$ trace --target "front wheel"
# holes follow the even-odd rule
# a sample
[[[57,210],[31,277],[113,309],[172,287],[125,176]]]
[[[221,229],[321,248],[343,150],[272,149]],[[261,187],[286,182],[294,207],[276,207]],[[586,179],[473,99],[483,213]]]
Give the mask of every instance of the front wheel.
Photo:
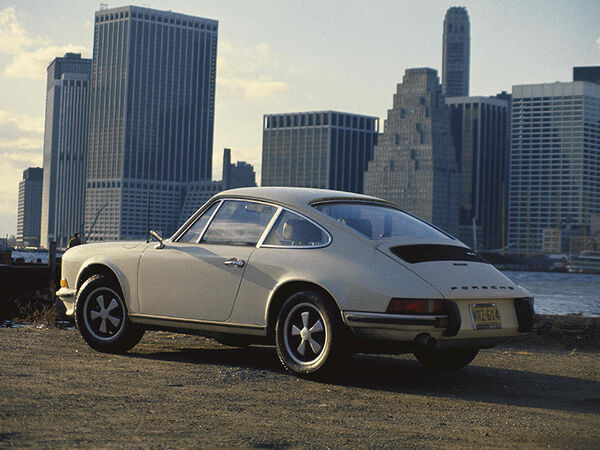
[[[457,370],[469,364],[477,356],[479,349],[477,348],[457,348],[455,349],[429,350],[418,352],[414,354],[418,361],[427,369],[436,371],[449,370]]]
[[[93,348],[101,352],[116,353],[123,353],[134,347],[142,338],[144,330],[130,321],[127,315],[127,311],[121,290],[118,284],[102,275],[95,275],[84,282],[77,296],[75,317],[77,326],[85,341]]]
[[[333,371],[349,354],[344,345],[344,338],[345,332],[338,312],[318,293],[311,291],[303,291],[291,295],[284,303],[279,313],[276,325],[276,346],[278,355],[282,363],[287,370],[298,375],[309,377],[316,377]]]

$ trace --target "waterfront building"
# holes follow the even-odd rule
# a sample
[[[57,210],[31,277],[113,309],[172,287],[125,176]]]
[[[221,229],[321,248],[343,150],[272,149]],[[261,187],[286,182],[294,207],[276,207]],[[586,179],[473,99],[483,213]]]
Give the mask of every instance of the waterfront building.
[[[133,6],[96,11],[95,18],[86,203],[86,237],[88,241],[145,238],[149,227],[168,235],[177,228],[187,184],[212,179],[213,130],[218,22],[188,15]]]
[[[222,180],[224,189],[231,189],[241,187],[255,187],[256,185],[254,166],[243,161],[238,161],[234,164],[231,163],[231,151],[229,148],[225,148],[223,157]]]
[[[513,86],[512,135],[510,173],[509,230],[508,244],[511,251],[527,255],[543,252],[544,247],[564,252],[569,250],[569,239],[574,236],[590,236],[593,215],[600,213],[600,85],[581,81]],[[553,246],[548,242],[552,236],[562,241]],[[551,234],[547,229],[555,229]]]
[[[375,117],[334,111],[317,111],[313,112],[272,114],[264,115],[263,123],[262,186],[284,186],[332,189],[359,193],[363,193],[364,175],[368,161],[372,159],[373,149],[378,137],[379,119]]]
[[[509,133],[510,125],[508,112],[509,101],[494,97],[451,97],[445,99],[451,113],[451,131],[461,175],[460,210],[460,223],[458,237],[464,242],[478,250],[498,249],[504,247],[505,222],[507,215],[509,148],[510,150]]]
[[[77,53],[68,53],[63,57],[55,58],[47,67],[47,81],[43,165],[43,182],[41,228],[41,246],[48,246],[50,241],[56,241],[59,248],[65,248],[69,240],[75,232],[83,233],[85,206],[85,187],[87,163],[89,108],[89,94],[92,60],[83,58]]]
[[[582,66],[578,67],[573,67],[573,81],[585,81],[600,84],[600,66]]]
[[[225,147],[223,156],[222,175],[222,180],[217,181],[207,180],[191,183],[186,186],[184,200],[179,219],[179,225],[181,225],[197,210],[214,195],[224,190],[242,187],[256,187],[254,167],[252,165],[242,161],[239,161],[234,164],[231,163],[231,150]]]
[[[368,165],[368,170],[365,174],[365,193],[386,199],[453,234],[458,234],[459,211],[460,175],[450,131],[450,119],[436,70],[429,68],[406,69],[402,84],[398,84],[393,99],[393,105],[384,124],[384,130],[374,150],[374,158]]]
[[[23,179],[19,183],[18,205],[17,216],[17,230],[16,239],[17,245],[25,247],[38,247],[40,244],[40,231],[42,200],[42,191],[43,169],[34,167],[26,169],[23,173]]]
[[[447,10],[444,21],[443,38],[442,84],[442,93],[447,97],[459,96],[465,97],[469,95],[470,59],[470,20],[466,7],[452,7]]]

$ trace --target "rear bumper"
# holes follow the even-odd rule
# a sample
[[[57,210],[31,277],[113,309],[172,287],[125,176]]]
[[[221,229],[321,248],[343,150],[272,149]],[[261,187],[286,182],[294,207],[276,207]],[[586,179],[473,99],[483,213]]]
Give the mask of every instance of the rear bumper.
[[[66,309],[66,316],[74,316],[74,309],[77,290],[67,288],[63,287],[56,292],[56,296],[61,300],[64,305]]]
[[[359,341],[377,341],[381,343],[388,341],[396,345],[403,342],[413,349],[432,348],[441,349],[445,348],[472,347],[484,348],[493,346],[511,336],[530,331],[533,326],[535,318],[532,298],[519,298],[501,302],[497,301],[503,324],[500,328],[482,329],[474,329],[468,306],[473,300],[460,301],[446,300],[443,315],[401,315],[355,311],[344,311],[342,315],[345,323]]]

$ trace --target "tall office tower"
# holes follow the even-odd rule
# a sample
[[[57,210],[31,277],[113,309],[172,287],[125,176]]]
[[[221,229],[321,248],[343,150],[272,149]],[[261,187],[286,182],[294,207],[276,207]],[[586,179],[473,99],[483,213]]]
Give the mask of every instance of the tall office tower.
[[[231,189],[241,187],[251,187],[256,186],[254,166],[243,161],[238,161],[234,164],[231,163],[231,151],[228,147],[224,149],[222,174],[222,178],[224,189]]]
[[[17,219],[17,232],[16,237],[17,245],[28,247],[38,247],[40,244],[40,228],[42,201],[42,190],[43,168],[28,168],[23,173],[23,180],[19,182],[19,189]]]
[[[505,200],[508,196],[509,130],[508,101],[492,97],[452,97],[445,100],[451,111],[451,131],[461,175],[459,239],[476,249],[498,249],[504,246],[505,220],[508,215]]]
[[[175,13],[132,6],[96,11],[95,17],[86,202],[86,232],[90,241],[144,238],[149,227],[168,235],[177,228],[186,186],[190,183],[211,179],[218,21]]]
[[[442,83],[442,92],[446,97],[461,96],[469,96],[470,58],[470,24],[468,12],[465,7],[451,7],[447,11],[444,21],[443,42]]]
[[[273,114],[263,116],[262,186],[285,186],[322,188],[363,193],[364,175],[368,162],[372,159],[373,149],[378,137],[379,119],[375,117],[332,111]]]
[[[455,152],[450,133],[450,119],[441,90],[436,70],[428,68],[407,69],[402,83],[397,85],[397,91],[393,98],[393,105],[384,124],[384,132],[374,150],[374,158],[368,165],[368,170],[365,175],[365,193],[386,199],[453,234],[458,233],[459,210],[460,174],[455,158]]]
[[[89,92],[92,60],[81,58],[81,54],[68,53],[63,57],[55,58],[47,68],[47,84],[43,168],[44,172],[42,202],[41,234],[40,243],[46,247],[50,241],[56,241],[59,248],[65,248],[74,232],[83,232],[85,207],[85,186],[87,158],[89,110]]]
[[[556,253],[570,251],[570,238],[589,235],[592,215],[600,213],[600,85],[581,81],[513,86],[512,133],[509,209],[509,234],[508,243],[513,251],[528,255],[541,252]]]
[[[573,81],[586,81],[595,83],[600,85],[600,66],[581,66],[579,67],[573,67]]]

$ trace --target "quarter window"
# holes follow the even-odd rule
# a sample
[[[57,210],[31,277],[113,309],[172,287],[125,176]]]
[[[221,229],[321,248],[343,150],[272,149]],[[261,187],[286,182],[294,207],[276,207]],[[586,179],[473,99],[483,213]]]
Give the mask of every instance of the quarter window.
[[[258,203],[232,200],[226,200],[220,207],[201,240],[201,243],[213,244],[236,245],[256,245],[273,215],[277,210],[275,207]]]
[[[329,243],[329,236],[322,230],[318,227],[302,217],[288,211],[283,211],[277,220],[272,230],[264,241],[264,245],[278,246],[305,247],[322,246]]]
[[[206,225],[216,209],[218,204],[218,202],[214,204],[197,219],[179,239],[179,242],[190,242],[197,243],[200,236]]]

